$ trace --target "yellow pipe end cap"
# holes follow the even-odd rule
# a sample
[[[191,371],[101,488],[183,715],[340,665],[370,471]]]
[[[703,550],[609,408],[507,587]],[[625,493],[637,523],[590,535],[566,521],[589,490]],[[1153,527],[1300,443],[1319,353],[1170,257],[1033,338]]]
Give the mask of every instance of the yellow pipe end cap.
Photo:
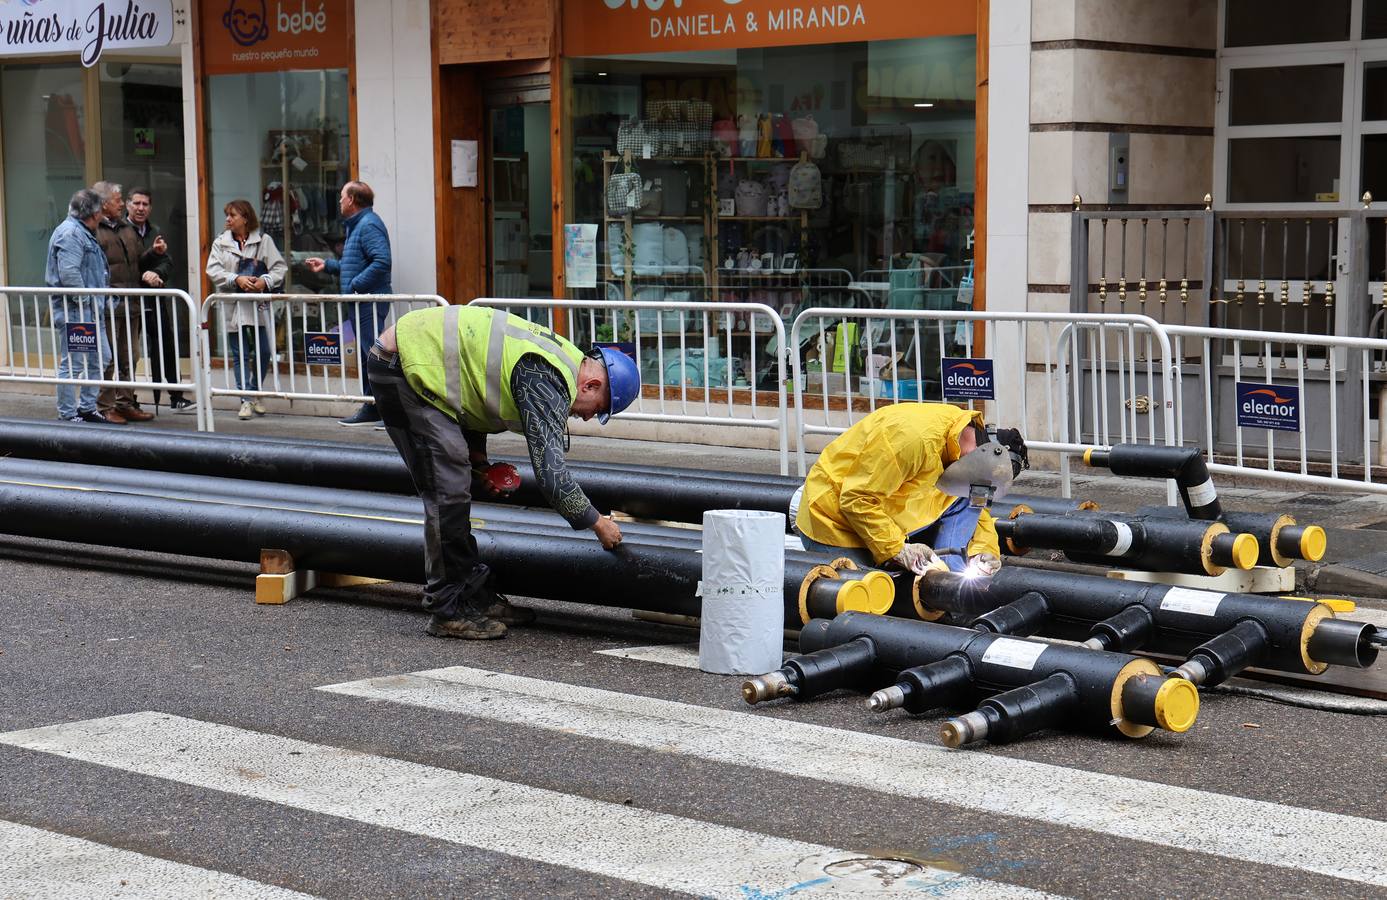
[[[1232,556],[1235,567],[1241,570],[1249,570],[1256,566],[1260,553],[1260,546],[1255,536],[1251,534],[1244,533],[1238,535],[1234,540]]]
[[[880,615],[886,614],[895,602],[896,588],[895,582],[887,572],[877,570],[866,573],[861,580],[866,587],[870,597],[871,608],[865,611]]]
[[[1159,727],[1165,730],[1178,733],[1188,731],[1196,720],[1200,704],[1198,689],[1193,683],[1181,678],[1168,678],[1157,692],[1154,705],[1156,722]]]
[[[873,612],[872,593],[864,582],[860,580],[843,581],[836,594],[836,611],[840,613],[852,611],[859,612]]]
[[[1356,603],[1351,600],[1343,598],[1330,598],[1316,601],[1327,606],[1337,614],[1344,614],[1356,612]]]
[[[1316,562],[1322,559],[1327,549],[1327,536],[1325,531],[1321,526],[1313,525],[1306,527],[1301,536],[1300,543],[1301,557],[1307,561]]]
[[[1083,458],[1085,465],[1091,465],[1091,456],[1093,452],[1094,448],[1086,448],[1083,454]]]

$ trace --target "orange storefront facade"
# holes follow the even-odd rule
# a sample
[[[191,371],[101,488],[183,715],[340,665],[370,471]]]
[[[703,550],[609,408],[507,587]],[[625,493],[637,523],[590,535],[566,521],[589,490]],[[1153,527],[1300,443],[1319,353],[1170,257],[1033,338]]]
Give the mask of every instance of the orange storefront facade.
[[[899,301],[903,284],[925,305],[969,303],[980,294],[980,218],[985,190],[985,0],[806,2],[788,0],[518,0],[501,20],[482,0],[442,0],[434,6],[437,80],[439,286],[451,295],[651,301],[745,300],[770,304],[785,315],[843,285],[881,305]],[[596,237],[597,271],[564,265],[569,244]],[[476,154],[476,186],[460,182],[455,164]],[[621,190],[640,182],[640,198]]]

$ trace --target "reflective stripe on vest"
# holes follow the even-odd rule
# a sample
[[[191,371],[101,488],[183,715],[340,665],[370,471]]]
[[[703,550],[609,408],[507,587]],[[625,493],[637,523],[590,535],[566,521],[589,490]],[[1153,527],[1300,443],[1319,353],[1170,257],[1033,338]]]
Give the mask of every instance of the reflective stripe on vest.
[[[442,348],[445,365],[445,401],[454,411],[459,422],[465,422],[465,415],[462,407],[459,338],[459,319],[461,306],[451,305],[445,308],[442,319]]]

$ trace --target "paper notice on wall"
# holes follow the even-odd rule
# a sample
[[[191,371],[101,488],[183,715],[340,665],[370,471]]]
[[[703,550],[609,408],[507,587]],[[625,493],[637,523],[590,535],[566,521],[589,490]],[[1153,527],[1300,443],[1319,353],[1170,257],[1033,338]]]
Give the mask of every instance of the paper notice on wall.
[[[564,249],[565,283],[568,288],[597,287],[597,236],[598,226],[594,224],[564,224]]]
[[[451,140],[451,183],[454,188],[478,186],[478,142],[474,140]]]

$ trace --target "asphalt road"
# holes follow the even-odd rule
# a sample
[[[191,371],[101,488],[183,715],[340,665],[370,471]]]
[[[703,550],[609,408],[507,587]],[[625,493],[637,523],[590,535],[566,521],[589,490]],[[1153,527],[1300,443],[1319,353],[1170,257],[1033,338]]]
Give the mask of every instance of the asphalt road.
[[[883,784],[859,784],[818,743],[746,744],[715,760],[674,743],[589,733],[583,714],[552,722],[496,714],[485,705],[508,703],[509,695],[458,698],[458,708],[438,709],[319,691],[323,686],[450,667],[510,675],[723,711],[772,727],[809,722],[842,734],[899,740],[902,777],[936,766],[938,717],[870,716],[856,695],[748,709],[737,696],[739,680],[595,651],[690,641],[689,631],[634,621],[619,611],[542,602],[540,623],[497,643],[453,643],[424,636],[413,587],[398,585],[316,592],[280,608],[252,604],[250,567],[10,538],[0,543],[4,621],[0,633],[0,733],[149,712],[231,727],[237,736],[275,736],[583,798],[617,810],[640,810],[873,857],[904,858],[934,869],[1070,896],[1387,896],[1387,854],[1378,854],[1376,870],[1331,878],[1352,830],[1387,822],[1387,801],[1381,788],[1384,720],[1210,694],[1193,731],[1133,742],[1086,735],[1046,734],[1009,746],[949,753],[981,764],[960,786],[981,801],[940,802]],[[603,874],[610,836],[595,817],[576,858],[553,863],[548,840],[513,834],[514,843],[477,849],[465,826],[439,834],[376,814],[404,789],[396,780],[352,780],[358,792],[340,813],[248,795],[235,785],[209,786],[163,768],[181,762],[178,736],[146,753],[143,770],[121,761],[95,762],[0,742],[0,819],[270,885],[321,896],[655,896],[670,893],[664,884]],[[1111,790],[1168,786],[1209,792],[1210,802],[1176,802],[1166,828],[1140,840],[1064,811],[1037,814],[1031,791],[1085,772],[1118,776]],[[1275,854],[1201,850],[1206,836],[1256,829],[1244,808],[1222,822],[1218,794],[1266,801],[1265,820],[1294,822],[1304,809],[1343,815],[1301,836],[1326,857],[1273,863]],[[658,821],[645,836],[651,861],[674,867],[692,849],[666,845]],[[806,879],[788,875],[779,882],[751,885],[744,896],[777,896]],[[253,765],[233,777],[253,786],[276,771]],[[9,884],[0,863],[0,896],[30,896],[29,886]],[[1046,764],[1015,782],[1007,760]],[[412,797],[407,805],[426,809],[429,797]]]
[[[838,892],[979,896],[1347,897],[1387,896],[1387,793],[1382,788],[1387,720],[1209,692],[1191,732],[1132,741],[1091,734],[1044,733],[1010,746],[938,750],[939,716],[869,715],[858,695],[836,694],[811,703],[744,706],[737,679],[682,667],[693,633],[601,607],[534,601],[540,621],[498,642],[453,642],[427,637],[414,585],[319,590],[279,608],[253,604],[253,567],[0,536],[0,896],[286,896],[282,891],[333,897],[633,897],[712,894],[754,900]],[[1369,521],[1364,505],[1350,496],[1318,507]],[[619,650],[664,646],[662,663]]]

